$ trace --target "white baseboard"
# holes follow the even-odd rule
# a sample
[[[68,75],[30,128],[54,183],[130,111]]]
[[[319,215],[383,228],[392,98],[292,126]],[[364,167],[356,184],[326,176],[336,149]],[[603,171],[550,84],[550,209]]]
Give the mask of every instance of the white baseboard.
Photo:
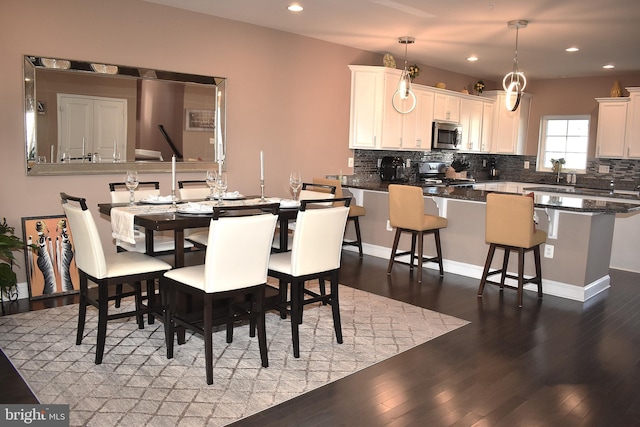
[[[610,287],[610,276],[606,275],[583,287],[567,283],[543,279],[543,293],[546,295],[551,295],[563,298],[584,302],[598,294],[604,291]],[[443,265],[445,272],[462,275],[480,280],[484,266],[473,265],[445,259]],[[389,259],[391,252],[391,248],[363,243],[363,252],[368,255],[386,259]],[[533,284],[527,284],[523,288],[528,291],[537,292],[537,285]],[[423,267],[436,270],[437,266],[433,263],[429,263]],[[506,283],[512,285],[517,284],[512,279],[507,279]]]

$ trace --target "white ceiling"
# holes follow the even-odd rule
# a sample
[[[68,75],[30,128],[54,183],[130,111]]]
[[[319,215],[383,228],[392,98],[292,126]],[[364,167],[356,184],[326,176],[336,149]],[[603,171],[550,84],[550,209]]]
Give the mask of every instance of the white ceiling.
[[[331,0],[144,0],[151,2],[285,31],[378,53],[392,53],[400,69],[403,63],[405,48],[398,41],[398,37],[413,36],[417,41],[408,47],[408,63],[418,63],[491,80],[499,81],[511,69],[515,48],[516,30],[508,28],[507,22],[516,19],[529,20],[528,27],[519,30],[518,52],[519,68],[531,79],[612,75],[640,71],[640,0]],[[305,11],[295,14],[285,8],[295,2],[303,6]],[[579,53],[567,53],[564,49],[571,46],[580,47]],[[603,70],[602,66],[608,63],[615,64],[615,70]],[[480,59],[472,63],[465,59],[474,54]]]

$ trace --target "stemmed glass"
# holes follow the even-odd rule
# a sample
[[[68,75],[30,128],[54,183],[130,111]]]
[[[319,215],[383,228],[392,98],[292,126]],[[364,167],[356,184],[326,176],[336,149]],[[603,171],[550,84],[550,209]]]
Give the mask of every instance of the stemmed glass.
[[[207,185],[210,189],[210,193],[208,197],[208,199],[213,200],[215,200],[215,197],[214,190],[216,186],[217,176],[217,171],[213,170],[208,170],[206,173],[206,183]]]
[[[226,191],[228,186],[226,173],[221,173],[217,175],[216,184],[216,188],[218,192],[218,204],[221,205],[222,199]]]
[[[134,205],[135,201],[134,191],[137,187],[139,183],[138,175],[136,171],[127,171],[126,182],[126,187],[129,189],[130,193],[129,205]]]
[[[302,185],[302,180],[301,175],[298,171],[293,171],[290,175],[290,185],[293,191],[293,199],[297,201],[297,194],[299,190]]]

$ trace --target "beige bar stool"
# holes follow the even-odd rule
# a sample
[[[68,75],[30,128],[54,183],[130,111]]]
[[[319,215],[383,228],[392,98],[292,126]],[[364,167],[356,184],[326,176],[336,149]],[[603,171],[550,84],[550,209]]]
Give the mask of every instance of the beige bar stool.
[[[387,274],[391,273],[395,258],[406,255],[410,255],[409,269],[413,270],[413,263],[416,256],[416,239],[418,243],[418,250],[417,254],[418,264],[418,282],[422,283],[422,270],[423,262],[438,262],[440,277],[444,274],[439,230],[447,227],[448,223],[446,218],[424,213],[424,201],[422,188],[414,186],[392,184],[388,186],[389,200],[389,213],[390,223],[396,230],[394,241],[388,267]],[[434,234],[437,255],[433,257],[424,257],[423,252],[423,238],[425,234]],[[410,233],[412,237],[410,251],[397,252],[398,243],[402,232]],[[404,264],[405,262],[397,261]]]
[[[523,285],[529,283],[536,283],[538,287],[538,298],[543,298],[540,253],[540,245],[546,242],[547,234],[541,230],[536,230],[533,218],[534,210],[534,201],[533,197],[517,195],[492,193],[487,195],[486,204],[486,221],[485,240],[490,245],[483,273],[478,290],[478,297],[482,297],[483,291],[486,283],[499,285],[501,291],[506,287],[517,288],[513,286],[505,285],[505,279],[509,278],[518,280],[517,290],[518,306],[522,308],[523,298]],[[525,253],[533,250],[535,266],[535,277],[524,279]],[[516,251],[518,255],[518,271],[517,276],[507,273],[509,255],[511,251]],[[491,270],[491,264],[496,248],[501,248],[505,251],[501,269]],[[495,274],[501,274],[500,282],[487,280],[488,277]]]
[[[363,257],[362,241],[359,221],[359,217],[366,216],[366,209],[362,206],[354,204],[350,204],[349,209],[348,222],[352,221],[354,224],[356,236],[356,240],[343,240],[343,246],[347,245],[356,246],[359,252],[359,256]],[[338,198],[343,198],[343,193],[340,180],[334,179],[318,178],[314,178],[312,183],[317,184],[336,186],[335,197]]]

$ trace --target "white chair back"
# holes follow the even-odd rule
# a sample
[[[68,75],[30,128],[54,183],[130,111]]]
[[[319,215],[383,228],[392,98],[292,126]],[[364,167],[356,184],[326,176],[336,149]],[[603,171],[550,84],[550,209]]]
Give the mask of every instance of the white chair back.
[[[328,199],[332,199],[336,195],[325,192],[310,190],[304,189],[300,191],[299,200],[311,200]],[[321,205],[330,206],[333,204],[330,202],[326,202],[317,204]]]
[[[118,190],[110,191],[111,203],[128,203],[130,199],[130,194],[129,190],[126,189],[122,190]],[[141,189],[134,191],[134,199],[136,202],[150,196],[160,196],[160,189]]]
[[[209,236],[205,259],[205,280],[204,291],[208,293],[239,289],[260,284],[266,283],[271,245],[278,215],[266,214],[236,217],[224,217],[211,221],[209,229]]]
[[[292,275],[297,276],[331,270],[339,268],[340,264],[343,238],[349,210],[347,206],[339,206],[306,210],[298,212],[296,223],[296,229],[293,240],[291,258],[291,267]],[[323,198],[327,198],[326,192]]]
[[[89,210],[84,210],[80,207],[67,203],[63,203],[63,207],[71,230],[75,246],[75,258],[77,267],[89,275],[98,279],[105,278],[108,274],[106,261],[102,245],[94,219]]]
[[[208,197],[210,193],[210,189],[207,187],[201,187],[191,186],[187,188],[178,188],[178,195],[181,200],[199,200],[204,199]]]

